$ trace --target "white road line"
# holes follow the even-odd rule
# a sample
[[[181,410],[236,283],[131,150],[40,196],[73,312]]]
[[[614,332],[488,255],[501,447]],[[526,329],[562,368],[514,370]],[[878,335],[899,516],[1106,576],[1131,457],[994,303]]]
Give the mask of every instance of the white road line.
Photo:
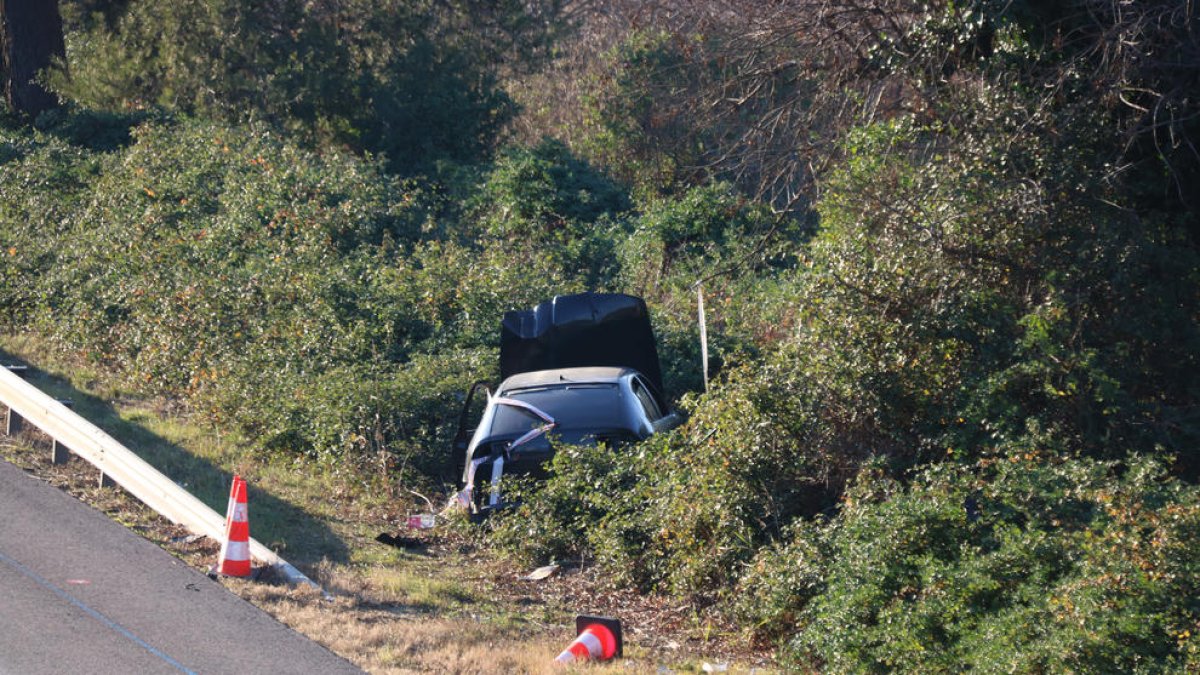
[[[169,656],[155,648],[125,628],[98,611],[92,608],[62,589],[56,586],[19,562],[0,552],[0,560],[30,579],[86,613],[109,628],[117,632],[181,672],[190,675],[197,674]]]

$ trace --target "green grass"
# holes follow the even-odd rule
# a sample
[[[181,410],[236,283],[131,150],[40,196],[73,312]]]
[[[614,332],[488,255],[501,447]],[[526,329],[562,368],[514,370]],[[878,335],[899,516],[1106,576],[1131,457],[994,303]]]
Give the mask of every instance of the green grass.
[[[424,608],[434,608],[466,604],[477,601],[480,597],[471,588],[455,580],[423,576],[406,569],[387,567],[374,568],[368,576],[369,583],[384,594],[401,597],[406,605]]]

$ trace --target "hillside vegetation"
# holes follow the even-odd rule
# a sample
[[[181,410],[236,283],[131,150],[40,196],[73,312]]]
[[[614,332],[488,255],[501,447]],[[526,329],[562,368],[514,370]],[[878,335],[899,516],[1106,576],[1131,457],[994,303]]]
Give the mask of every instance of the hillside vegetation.
[[[280,2],[63,0],[68,56],[45,76],[65,104],[32,120],[0,110],[0,327],[37,333],[59,349],[117,373],[129,386],[181,401],[196,415],[236,425],[261,453],[297,454],[361,480],[431,490],[452,483],[449,443],[462,392],[476,379],[496,379],[500,315],[557,294],[596,289],[642,295],[650,305],[669,393],[690,416],[685,426],[619,453],[574,447],[558,453],[550,481],[525,487],[522,506],[487,524],[496,550],[531,563],[582,558],[606,569],[616,584],[673,596],[734,621],[790,668],[835,671],[1190,671],[1200,668],[1200,156],[1200,19],[1190,2],[940,2],[815,0],[676,2]],[[695,315],[698,282],[705,298],[714,379],[705,391]]]

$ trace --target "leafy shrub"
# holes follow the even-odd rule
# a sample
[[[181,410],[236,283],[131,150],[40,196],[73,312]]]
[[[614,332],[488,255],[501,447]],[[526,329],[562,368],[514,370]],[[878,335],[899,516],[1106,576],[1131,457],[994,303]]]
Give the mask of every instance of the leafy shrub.
[[[38,300],[38,285],[32,282],[42,271],[53,266],[60,238],[69,230],[73,215],[84,207],[92,185],[101,173],[102,158],[97,154],[68,144],[54,137],[0,124],[0,257],[5,261],[0,267],[0,321],[18,323],[25,320]]]
[[[778,340],[790,300],[780,297],[780,280],[789,274],[795,262],[792,254],[803,234],[795,220],[775,218],[764,205],[746,199],[729,184],[719,183],[685,190],[676,197],[657,199],[645,205],[632,223],[633,231],[618,247],[621,289],[648,299],[660,339],[665,385],[670,393],[703,390],[695,284],[703,282],[709,328],[710,371],[715,375],[725,363],[743,362]]]
[[[577,559],[591,555],[590,541],[599,525],[614,511],[622,509],[635,482],[634,462],[606,447],[588,446],[562,446],[556,453],[549,467],[555,478],[541,485],[528,482],[505,483],[506,499],[521,503],[517,508],[496,518],[492,539],[520,560],[533,563],[555,560]]]
[[[585,125],[581,144],[582,152],[629,185],[643,198],[669,191],[685,182],[689,168],[696,163],[702,143],[697,137],[688,109],[673,106],[677,97],[663,94],[689,90],[688,73],[683,67],[685,48],[666,31],[652,30],[631,33],[613,49],[601,56],[609,66],[589,76],[582,102]]]
[[[1052,123],[1018,97],[985,89],[974,124],[954,130],[899,120],[858,130],[847,138],[847,164],[828,178],[819,204],[821,230],[806,253],[805,273],[796,275],[791,301],[798,307],[794,337],[795,379],[821,391],[825,411],[844,411],[848,424],[837,433],[860,435],[869,446],[911,463],[937,460],[948,447],[980,451],[996,443],[1025,437],[1031,424],[1056,435],[1067,448],[1119,459],[1126,451],[1153,452],[1159,444],[1181,454],[1180,469],[1194,474],[1193,423],[1183,422],[1196,391],[1178,376],[1190,371],[1199,334],[1179,321],[1199,303],[1194,250],[1169,246],[1182,235],[1164,222],[1139,222],[1127,212],[1104,205],[1108,188],[1091,170],[1092,150],[1084,143],[1043,146],[1025,127]],[[1138,420],[1179,420],[1175,434]],[[1018,132],[1004,128],[1019,119],[1028,121]],[[826,428],[843,423],[829,418]]]
[[[495,260],[495,269],[505,266],[504,257],[512,261],[506,264],[519,266],[536,258],[544,258],[547,264],[561,269],[585,288],[598,289],[611,286],[617,270],[613,252],[614,242],[624,234],[621,216],[630,206],[628,196],[622,188],[586,163],[573,156],[562,143],[545,139],[540,145],[529,148],[510,148],[495,162],[469,203],[467,219],[478,227],[478,241]]]
[[[1200,618],[1196,584],[1200,545],[1200,492],[1169,477],[1160,463],[1138,458],[1127,464],[1056,458],[1051,450],[1035,444],[1013,447],[969,465],[946,464],[926,469],[907,488],[869,469],[847,493],[838,519],[797,524],[786,542],[765,550],[742,575],[739,607],[744,618],[766,635],[783,641],[793,665],[841,671],[947,671],[970,667],[995,671],[1134,670],[1182,669],[1197,662],[1195,628]]]
[[[539,145],[528,148],[509,148],[495,163],[477,195],[473,210],[489,236],[499,240],[529,238],[539,241],[556,238],[568,239],[586,236],[590,227],[606,216],[612,217],[630,209],[629,199],[621,188],[585,162],[573,156],[564,144],[546,138]]]
[[[614,452],[606,449],[571,450],[555,456],[551,478],[542,486],[527,492],[523,506],[504,519],[499,542],[526,557],[592,555],[615,581],[644,588],[658,588],[699,599],[717,597],[733,583],[739,565],[753,557],[755,550],[798,515],[821,507],[828,496],[812,477],[822,473],[800,452],[797,438],[755,400],[765,392],[748,370],[733,373],[726,385],[705,400],[692,402],[692,416],[684,428]]]
[[[416,243],[425,214],[422,192],[381,173],[378,166],[341,155],[307,153],[261,129],[241,129],[203,122],[146,125],[134,131],[135,143],[125,151],[96,157],[54,141],[24,142],[23,159],[5,163],[6,185],[15,189],[12,209],[39,209],[37,185],[54,188],[52,208],[5,214],[24,292],[4,295],[63,347],[116,367],[140,388],[189,399],[202,408],[249,431],[262,445],[340,454],[354,448],[365,427],[381,428],[385,445],[429,424],[404,422],[404,411],[380,410],[405,399],[412,402],[419,381],[428,387],[423,408],[443,411],[448,389],[429,380],[428,369],[406,365],[429,330],[403,303],[415,293],[390,283],[392,263]],[[47,183],[47,173],[73,169],[64,156],[82,157],[87,182]],[[475,356],[455,359],[445,376],[459,385],[472,379],[463,369],[480,365]],[[434,469],[442,458],[425,458],[423,467]],[[349,395],[354,387],[364,387],[368,393]]]
[[[541,43],[554,24],[553,5],[477,7],[471,2],[397,4],[371,0],[333,4],[208,1],[181,4],[164,0],[144,0],[109,9],[103,19],[68,10],[68,64],[53,80],[59,92],[87,107],[119,112],[152,106],[234,122],[264,119],[308,139],[386,154],[394,170],[410,174],[430,167],[436,160],[474,161],[489,151],[514,108],[497,83],[494,64],[508,54]]]
[[[449,347],[498,347],[500,318],[507,311],[531,306],[556,294],[588,290],[577,274],[579,270],[566,270],[552,257],[532,248],[514,250],[500,245],[481,247],[432,240],[418,246],[407,260],[400,262],[392,275],[394,287],[407,298],[412,315],[431,327],[428,338],[421,343],[421,350],[441,351]]]
[[[623,192],[555,145],[509,153],[491,172],[467,216],[484,224],[512,206],[514,229],[570,214],[564,225],[489,236],[480,224],[481,241],[455,236],[468,233],[432,220],[435,201],[415,184],[387,176],[379,164],[336,153],[314,154],[281,139],[265,126],[233,127],[204,121],[164,121],[135,128],[130,146],[103,153],[87,151],[42,134],[4,130],[4,229],[6,325],[29,321],[61,346],[121,372],[135,388],[186,399],[216,420],[239,426],[263,448],[303,451],[326,459],[397,463],[412,475],[439,479],[447,472],[449,427],[458,413],[452,396],[477,379],[494,377],[497,324],[503,312],[561,293],[583,290],[615,273],[609,266],[586,267],[607,248],[615,212],[628,204]],[[536,185],[543,196],[512,192]],[[64,127],[80,127],[67,116]]]
[[[486,155],[511,109],[480,54],[502,48],[462,20],[475,3],[234,4],[213,0],[181,6],[150,0],[116,8],[73,35],[71,95],[109,110],[111,117],[67,111],[31,133],[0,117],[0,301],[6,326],[30,321],[62,346],[119,369],[138,387],[182,397],[218,420],[239,424],[263,447],[302,451],[341,467],[382,468],[429,481],[445,471],[455,392],[493,371],[499,316],[559,293],[596,289],[634,292],[650,301],[671,392],[700,389],[694,283],[703,279],[716,377],[710,393],[683,397],[689,424],[626,449],[562,448],[545,483],[506,487],[523,505],[493,522],[497,542],[526,559],[590,557],[619,582],[729,609],[799,670],[1197,670],[1197,491],[1185,481],[1200,475],[1197,435],[1200,278],[1192,221],[1178,205],[1142,208],[1161,184],[1152,173],[1185,148],[1115,150],[1113,128],[1184,131],[1196,121],[1181,115],[1159,125],[1138,117],[1157,86],[1130,86],[1134,35],[1167,36],[1170,23],[1137,12],[1079,59],[1068,50],[1044,59],[1001,3],[938,5],[912,25],[890,22],[879,45],[865,28],[852,51],[826,51],[768,20],[750,37],[735,22],[712,31],[630,34],[594,87],[582,152],[614,170],[639,199],[554,141],[505,151],[493,165],[463,165]],[[700,185],[703,164],[790,209],[806,202],[793,189],[814,179],[812,234],[724,184]],[[162,119],[130,130],[141,109],[156,106],[250,124]],[[391,178],[384,170],[437,170],[448,195]],[[1132,96],[1119,112],[1090,96],[1095,86]],[[1122,52],[1094,76],[1078,68],[1120,42]],[[340,147],[387,153],[387,160],[349,158]],[[279,130],[328,150],[308,153]],[[763,3],[745,26],[779,11]],[[1133,168],[1110,158],[1155,156]]]

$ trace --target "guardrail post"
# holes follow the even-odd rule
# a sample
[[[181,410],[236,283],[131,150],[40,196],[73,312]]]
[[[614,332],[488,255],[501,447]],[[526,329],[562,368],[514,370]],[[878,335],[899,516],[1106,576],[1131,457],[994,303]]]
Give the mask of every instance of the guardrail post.
[[[5,428],[5,434],[11,436],[20,432],[22,425],[22,419],[11,407],[7,409]]]
[[[70,458],[70,450],[56,439],[52,437],[51,442],[51,464],[56,465],[65,464]],[[57,401],[69,409],[73,409],[73,401],[66,399],[60,399]]]
[[[5,434],[10,436],[19,433],[22,427],[22,418],[9,407],[6,414],[5,429]],[[21,365],[6,365],[3,367],[24,379],[27,375],[28,367]]]
[[[102,488],[109,487],[114,487],[118,484],[115,481],[102,471],[101,470],[99,477],[98,486]]]

